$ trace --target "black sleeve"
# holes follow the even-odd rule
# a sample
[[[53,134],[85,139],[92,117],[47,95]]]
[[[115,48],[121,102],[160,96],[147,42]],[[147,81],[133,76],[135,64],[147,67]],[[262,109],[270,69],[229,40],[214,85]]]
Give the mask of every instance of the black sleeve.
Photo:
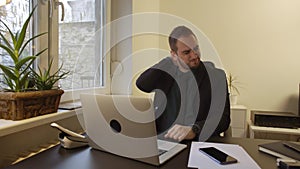
[[[176,68],[175,66],[169,58],[166,59],[164,59],[155,65],[145,71],[140,75],[136,81],[136,86],[141,90],[145,92],[149,93],[156,89],[160,89],[165,92],[167,93],[174,80],[172,76],[174,73]]]

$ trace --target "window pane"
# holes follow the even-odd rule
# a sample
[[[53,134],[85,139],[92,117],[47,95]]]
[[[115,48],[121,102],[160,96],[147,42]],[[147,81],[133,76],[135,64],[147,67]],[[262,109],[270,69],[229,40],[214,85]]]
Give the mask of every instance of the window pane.
[[[64,9],[64,20],[59,22],[59,65],[63,64],[63,70],[69,70],[71,74],[67,78],[60,81],[60,85],[62,89],[77,89],[103,86],[103,66],[101,61],[103,41],[101,30],[99,30],[103,24],[103,15],[104,13],[102,0],[64,0]],[[61,9],[59,12],[59,16],[61,16]]]
[[[29,14],[29,0],[13,0],[12,2],[6,5],[0,7],[0,17],[1,21],[5,22],[10,29],[11,29],[13,33],[15,33],[21,29],[22,25],[25,21],[27,18]],[[6,65],[13,65],[13,61],[6,52],[1,47],[0,50],[0,63]],[[9,33],[4,25],[1,22],[0,26],[0,30],[1,32],[5,37],[11,39],[8,37],[10,37]],[[0,70],[0,87],[2,88],[6,88],[6,87],[3,83],[4,78],[3,77],[3,73],[1,69]],[[28,48],[23,51],[23,55],[29,55],[32,51],[31,52],[29,45]],[[26,37],[27,40],[30,35],[30,30],[27,30]],[[0,42],[0,43],[4,43],[1,37]]]

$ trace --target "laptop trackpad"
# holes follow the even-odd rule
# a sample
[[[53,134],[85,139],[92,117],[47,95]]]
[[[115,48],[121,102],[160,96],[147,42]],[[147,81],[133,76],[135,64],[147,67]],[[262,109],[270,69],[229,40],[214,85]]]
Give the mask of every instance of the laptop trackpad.
[[[173,142],[171,142],[163,140],[157,140],[158,147],[159,151],[159,160],[161,164],[168,160],[176,154],[177,154],[181,151],[187,147],[187,145]]]

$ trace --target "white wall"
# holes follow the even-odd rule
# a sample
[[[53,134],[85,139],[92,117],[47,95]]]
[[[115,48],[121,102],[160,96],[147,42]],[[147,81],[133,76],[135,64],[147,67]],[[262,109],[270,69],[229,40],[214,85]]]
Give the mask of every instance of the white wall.
[[[110,67],[111,77],[110,84],[111,94],[132,94],[131,88],[131,84],[129,80],[132,76],[132,56],[131,58],[132,52],[132,19],[131,15],[132,11],[132,0],[115,0],[111,2],[111,22],[107,26],[111,33],[109,49],[111,49],[111,63]]]
[[[183,19],[183,24],[189,23],[188,25],[203,32],[209,39],[217,51],[225,70],[237,76],[242,85],[238,102],[245,105],[250,109],[297,112],[298,108],[298,88],[300,81],[300,46],[300,10],[300,0],[228,0],[224,1],[216,0],[191,0],[187,1],[181,0],[164,0],[160,1],[144,0],[143,3],[133,0],[133,13],[137,13],[153,11],[170,15],[174,18]],[[139,65],[150,65],[162,57],[166,56],[168,52],[167,37],[160,34],[158,43],[160,51],[159,57],[146,59],[134,59],[133,64],[133,69]],[[156,41],[158,37],[140,37],[138,41],[133,41],[133,52],[137,53],[147,48],[147,43],[140,43],[149,41]],[[165,27],[166,22],[171,26],[181,22],[176,22],[172,19],[166,21],[162,19],[158,19],[160,30],[169,31],[174,27]],[[133,21],[133,28],[141,24],[149,23],[156,21],[145,20],[144,23]],[[153,2],[155,7],[148,9],[150,2]]]
[[[136,79],[142,71],[159,61],[160,57],[159,44],[159,38],[155,32],[159,32],[159,18],[154,14],[159,12],[159,0],[133,0],[133,34],[132,38],[133,44],[133,50],[132,56],[133,66],[132,93],[135,95],[143,95],[144,93],[139,90],[135,87],[135,83]]]

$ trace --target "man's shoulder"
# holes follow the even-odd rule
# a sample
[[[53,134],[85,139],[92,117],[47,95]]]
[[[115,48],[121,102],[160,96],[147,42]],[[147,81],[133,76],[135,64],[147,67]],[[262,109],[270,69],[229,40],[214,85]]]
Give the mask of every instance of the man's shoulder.
[[[206,68],[214,69],[223,71],[223,69],[217,68],[213,62],[209,61],[204,61],[202,62]]]
[[[216,68],[214,63],[209,61],[203,61],[204,66],[207,67],[212,68]]]
[[[170,74],[173,74],[176,68],[176,67],[173,63],[171,58],[169,57],[165,57],[167,58],[164,58],[161,60],[156,64],[151,67],[153,69],[157,69],[161,71],[166,72]]]
[[[208,61],[204,61],[203,63],[205,67],[207,72],[210,74],[216,74],[224,76],[225,75],[225,71],[222,69],[215,67],[215,64],[212,62]]]
[[[173,65],[172,62],[171,58],[170,57],[166,57],[162,59],[156,64],[159,65]]]

